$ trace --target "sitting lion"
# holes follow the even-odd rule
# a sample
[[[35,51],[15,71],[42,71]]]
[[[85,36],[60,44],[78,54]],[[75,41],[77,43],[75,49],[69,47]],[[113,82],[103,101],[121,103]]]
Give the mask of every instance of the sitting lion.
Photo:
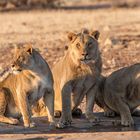
[[[101,64],[100,53],[98,47],[98,41],[99,33],[100,32],[96,31],[89,33],[89,31],[85,29],[81,32],[77,34],[73,33],[69,33],[68,36],[70,43],[63,58],[57,63],[55,65],[52,70],[53,75],[54,79],[55,101],[55,111],[62,111],[62,114],[60,120],[58,124],[58,127],[62,128],[71,124],[72,118],[72,114],[71,110],[75,110],[77,107],[81,102],[84,96],[91,87],[94,83],[96,81],[97,77],[100,73],[101,69]],[[91,93],[87,95],[87,117],[92,120],[95,120],[95,118],[91,112],[93,112],[92,103],[93,105],[94,98],[95,97],[91,96],[92,92]],[[40,109],[42,113],[44,112],[43,105],[39,103]],[[85,84],[85,81],[88,81],[89,79],[88,85]],[[36,108],[36,110],[39,110],[39,108]],[[91,77],[92,74],[92,79]],[[76,92],[78,91],[79,93]]]
[[[97,31],[90,33],[86,30],[83,30],[83,31],[77,34],[73,33],[69,33],[68,37],[70,41],[67,52],[66,52],[64,57],[56,64],[55,65],[52,70],[54,78],[55,102],[55,110],[62,110],[62,114],[59,123],[59,127],[64,127],[68,125],[70,125],[71,121],[72,121],[71,110],[78,105],[78,100],[76,104],[71,104],[74,103],[74,99],[71,103],[71,98],[73,87],[75,82],[78,78],[93,74],[93,72],[96,72],[95,69],[97,65],[99,57],[98,41],[97,40],[99,36],[99,32]]]
[[[99,85],[99,90],[96,94],[96,103],[101,107],[104,109],[106,117],[107,116],[113,116],[116,114],[120,114],[121,118],[121,124],[125,126],[130,126],[134,124],[133,118],[132,118],[131,114],[140,116],[140,111],[136,109],[140,104],[140,63],[127,67],[123,68],[114,72],[106,78],[104,77],[102,77],[102,79]]]
[[[17,118],[23,117],[24,126],[27,127],[33,127],[35,124],[32,122],[31,117],[31,106],[37,102],[41,97],[45,97],[42,99],[44,99],[45,107],[47,107],[48,111],[48,117],[51,124],[52,125],[54,125],[54,96],[53,83],[53,79],[52,74],[48,65],[46,62],[38,52],[34,49],[33,49],[31,45],[25,45],[24,47],[16,48],[14,55],[14,59],[13,63],[11,67],[13,73],[9,73],[9,76],[6,72],[7,77],[0,82],[0,122],[2,122],[12,124],[17,124],[18,122]]]
[[[73,79],[72,90],[72,113],[75,115],[81,115],[77,113],[80,113],[79,109],[76,108],[80,105],[80,104],[86,95],[86,103],[85,114],[87,119],[91,122],[97,121],[98,119],[93,114],[93,110],[95,98],[95,93],[97,90],[98,86],[99,78],[101,74],[102,66],[102,60],[100,54],[100,52],[98,46],[98,42],[97,44],[93,46],[97,48],[96,54],[94,54],[95,60],[94,58],[94,63],[92,63],[91,62],[90,67],[92,71],[92,73],[91,74],[87,74],[84,76],[82,76],[74,80]],[[95,36],[96,41],[98,40],[99,36],[99,32],[94,32],[92,33],[96,33]],[[94,40],[93,41],[94,43]],[[81,112],[82,114],[82,111]]]

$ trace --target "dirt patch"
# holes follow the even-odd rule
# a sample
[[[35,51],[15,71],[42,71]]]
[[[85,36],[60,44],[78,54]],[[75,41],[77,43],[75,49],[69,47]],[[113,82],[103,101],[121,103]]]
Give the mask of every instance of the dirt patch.
[[[72,126],[64,129],[50,129],[46,117],[37,118],[33,118],[36,123],[37,127],[35,128],[25,129],[22,122],[17,126],[2,124],[0,124],[0,139],[7,140],[7,139],[22,140],[24,139],[29,140],[34,140],[57,139],[70,139],[68,140],[75,139],[80,139],[85,140],[83,139],[87,138],[90,140],[94,138],[95,139],[107,138],[112,139],[122,139],[122,138],[127,140],[128,137],[128,135],[131,140],[132,136],[137,139],[140,134],[135,132],[138,131],[139,131],[140,127],[139,120],[140,122],[140,118],[138,117],[134,117],[134,118],[136,125],[133,127],[124,127],[120,126],[120,117],[110,118],[103,117],[103,113],[96,113],[95,115],[99,117],[100,117],[101,120],[100,123],[96,124],[89,123],[85,118],[85,116],[80,117],[82,118],[73,119],[73,121]],[[115,133],[115,138],[114,136]]]

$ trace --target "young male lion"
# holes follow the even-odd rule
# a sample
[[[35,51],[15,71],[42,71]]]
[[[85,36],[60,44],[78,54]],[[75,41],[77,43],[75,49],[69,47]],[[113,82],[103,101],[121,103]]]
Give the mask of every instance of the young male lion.
[[[72,103],[72,113],[75,115],[80,115],[80,112],[83,113],[76,108],[80,105],[80,104],[85,96],[86,96],[86,104],[85,113],[86,117],[90,122],[94,122],[98,120],[99,119],[95,117],[93,113],[93,110],[95,98],[95,93],[97,90],[97,85],[99,80],[100,74],[101,76],[102,65],[102,61],[98,45],[98,43],[94,44],[94,42],[95,40],[92,40],[94,45],[94,46],[97,50],[95,54],[93,54],[94,58],[94,63],[90,63],[90,67],[92,72],[91,74],[87,74],[78,78],[74,79],[72,85],[72,95],[71,99]],[[99,32],[92,32],[92,34],[96,40],[97,43],[97,41],[99,37]],[[87,33],[89,33],[88,31]]]
[[[69,33],[68,37],[70,41],[70,43],[66,52],[63,58],[56,64],[55,65],[52,70],[54,78],[55,102],[55,110],[62,110],[62,114],[60,120],[58,124],[58,127],[62,127],[62,128],[71,124],[72,118],[71,111],[74,106],[76,107],[82,101],[78,100],[80,101],[77,100],[77,105],[73,105],[73,107],[72,106],[71,99],[72,91],[76,79],[92,74],[92,69],[94,72],[97,65],[98,65],[97,62],[99,58],[98,53],[99,55],[98,42],[97,40],[100,32],[96,31],[90,33],[86,30],[83,30],[83,31],[77,34],[73,33]]]
[[[96,95],[96,100],[97,104],[105,110],[105,115],[108,116],[113,116],[116,114],[114,113],[120,114],[121,118],[121,124],[125,126],[130,126],[134,124],[133,118],[132,118],[131,114],[140,116],[140,111],[136,109],[140,104],[140,64],[136,64],[131,66],[123,68],[114,72],[110,75],[107,78],[103,77],[100,84],[99,85],[99,90]]]
[[[31,45],[25,45],[24,47],[16,48],[14,55],[14,60],[12,66],[12,73],[7,76],[8,77],[1,82],[0,83],[0,122],[8,123],[13,124],[17,124],[18,122],[17,118],[21,117],[22,114],[24,125],[26,127],[32,127],[35,125],[34,124],[31,120],[31,106],[35,103],[42,97],[44,97],[43,100],[44,98],[45,107],[47,107],[48,111],[48,117],[51,124],[52,126],[54,123],[54,96],[53,83],[53,79],[52,74],[48,65],[46,62],[38,52],[34,49],[33,49]]]

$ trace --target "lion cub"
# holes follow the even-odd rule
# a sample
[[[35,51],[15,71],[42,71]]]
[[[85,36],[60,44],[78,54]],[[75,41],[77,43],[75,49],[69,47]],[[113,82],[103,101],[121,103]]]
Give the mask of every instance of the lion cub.
[[[11,65],[12,73],[7,76],[8,77],[1,82],[0,83],[0,122],[2,122],[12,124],[17,124],[18,122],[17,118],[23,117],[24,126],[27,127],[32,127],[35,125],[34,124],[31,119],[31,106],[35,104],[41,97],[43,97],[46,108],[47,106],[48,112],[48,117],[51,124],[54,124],[54,96],[53,83],[53,79],[52,74],[49,67],[47,63],[42,57],[36,50],[32,48],[32,46],[28,44],[21,47],[15,49],[13,65],[12,63],[12,67]]]
[[[131,114],[140,116],[140,111],[136,109],[140,104],[140,63],[127,67],[123,68],[114,72],[106,78],[104,77],[103,76],[101,82],[99,85],[99,90],[96,95],[96,102],[100,107],[104,108],[106,117],[107,116],[113,116],[116,114],[114,113],[120,114],[121,118],[121,124],[125,126],[130,126],[134,124],[133,118],[132,118]]]

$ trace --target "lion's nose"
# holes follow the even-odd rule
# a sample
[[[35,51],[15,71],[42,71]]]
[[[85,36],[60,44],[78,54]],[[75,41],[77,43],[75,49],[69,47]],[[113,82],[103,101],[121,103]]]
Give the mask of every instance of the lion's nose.
[[[84,59],[87,59],[88,57],[88,53],[83,53],[82,55]]]
[[[87,56],[88,55],[87,52],[83,52],[82,54],[83,56]]]
[[[11,67],[15,67],[15,64],[11,64]]]

